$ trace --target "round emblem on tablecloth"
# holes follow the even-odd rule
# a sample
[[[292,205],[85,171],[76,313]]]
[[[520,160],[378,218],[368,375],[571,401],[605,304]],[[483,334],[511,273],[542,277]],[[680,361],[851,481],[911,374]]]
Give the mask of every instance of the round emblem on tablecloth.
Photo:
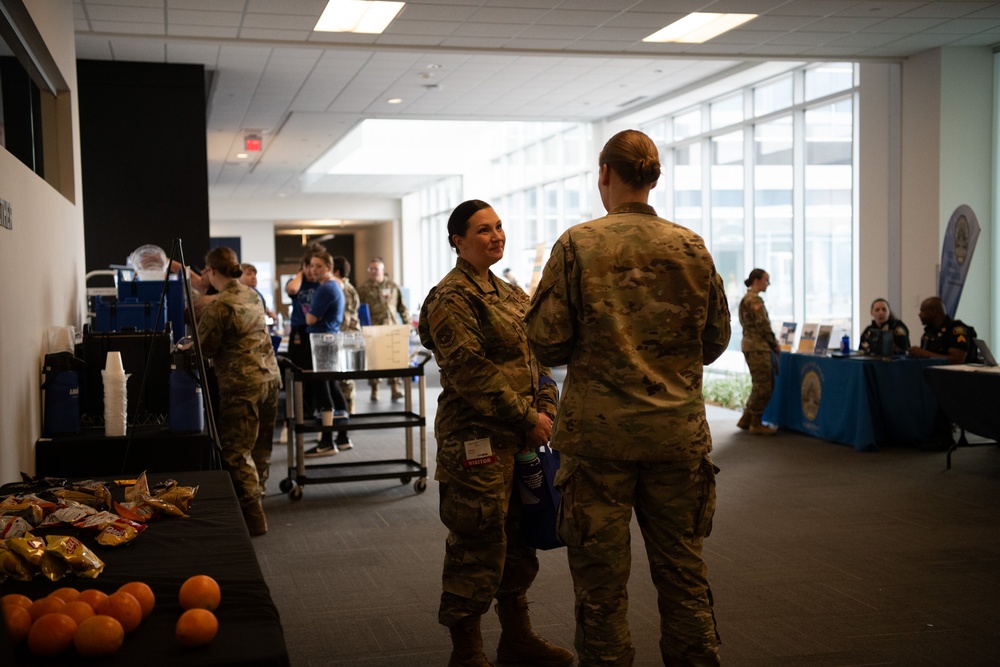
[[[803,414],[806,419],[810,421],[814,421],[819,411],[822,395],[822,383],[819,374],[816,370],[810,369],[803,374],[801,384],[801,399]]]

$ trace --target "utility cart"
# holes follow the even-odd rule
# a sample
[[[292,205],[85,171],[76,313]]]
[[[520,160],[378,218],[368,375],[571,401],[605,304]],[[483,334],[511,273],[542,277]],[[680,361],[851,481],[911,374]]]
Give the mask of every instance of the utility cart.
[[[288,425],[288,476],[280,482],[279,489],[295,502],[302,498],[304,485],[311,484],[390,479],[399,479],[403,485],[416,478],[412,488],[419,494],[427,489],[426,394],[424,367],[431,357],[430,352],[418,351],[411,359],[411,366],[399,369],[332,372],[320,372],[301,369],[290,363],[285,365],[286,420]],[[324,426],[316,422],[311,415],[304,415],[303,402],[303,385],[313,381],[363,380],[394,377],[409,379],[416,378],[418,382],[404,381],[403,411],[351,414],[348,423]],[[305,466],[305,434],[325,432],[389,429],[405,429],[405,457],[400,459],[352,461]],[[419,459],[414,459],[414,428],[419,430]],[[418,411],[414,412],[412,384],[417,384]]]

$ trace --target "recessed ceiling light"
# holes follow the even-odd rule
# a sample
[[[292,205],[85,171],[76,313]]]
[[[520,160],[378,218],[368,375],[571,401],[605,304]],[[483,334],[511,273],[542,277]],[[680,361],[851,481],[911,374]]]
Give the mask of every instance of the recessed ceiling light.
[[[399,104],[403,102],[402,98],[391,98],[386,101],[389,104]]]
[[[372,34],[381,34],[406,3],[377,0],[372,1],[364,0],[329,0],[313,30],[324,32],[348,32]]]
[[[248,158],[248,154],[246,153],[239,153],[235,156],[239,159],[244,159]]]
[[[703,43],[719,35],[735,28],[759,16],[755,14],[692,13],[643,39],[642,42],[664,42]]]

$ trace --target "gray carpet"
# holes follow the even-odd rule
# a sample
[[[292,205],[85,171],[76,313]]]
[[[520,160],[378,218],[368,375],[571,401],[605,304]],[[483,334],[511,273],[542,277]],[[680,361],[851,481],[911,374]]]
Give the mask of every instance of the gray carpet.
[[[706,550],[725,665],[753,667],[778,666],[943,665],[1000,665],[1000,452],[994,447],[967,448],[954,453],[953,470],[945,471],[945,453],[895,447],[871,454],[786,431],[767,439],[736,431],[736,413],[710,406],[718,476],[718,510]],[[436,622],[445,531],[437,518],[437,483],[430,476],[425,494],[397,480],[306,484],[298,502],[277,490],[287,470],[285,446],[277,443],[265,505],[271,532],[253,542],[282,619],[292,666],[445,666],[450,650],[447,631]],[[571,647],[573,636],[573,590],[563,551],[540,552],[541,571],[530,593],[534,626],[547,639]],[[634,521],[629,616],[638,665],[659,665],[658,612],[639,530]],[[403,458],[403,430],[352,431],[355,449],[315,464]],[[359,387],[358,410],[393,410],[383,387],[381,403],[371,404],[364,383]],[[494,656],[500,628],[494,614],[483,623],[488,655]],[[433,361],[428,367],[428,422],[431,426],[437,387]],[[434,439],[428,426],[428,466],[433,469]]]

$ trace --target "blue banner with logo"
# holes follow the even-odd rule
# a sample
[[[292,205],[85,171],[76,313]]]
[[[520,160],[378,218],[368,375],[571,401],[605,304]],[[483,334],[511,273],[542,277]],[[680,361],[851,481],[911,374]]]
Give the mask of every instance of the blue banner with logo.
[[[941,265],[938,281],[938,294],[949,317],[955,316],[974,251],[980,232],[978,220],[970,207],[964,204],[956,208],[949,221],[945,234],[942,247]]]

